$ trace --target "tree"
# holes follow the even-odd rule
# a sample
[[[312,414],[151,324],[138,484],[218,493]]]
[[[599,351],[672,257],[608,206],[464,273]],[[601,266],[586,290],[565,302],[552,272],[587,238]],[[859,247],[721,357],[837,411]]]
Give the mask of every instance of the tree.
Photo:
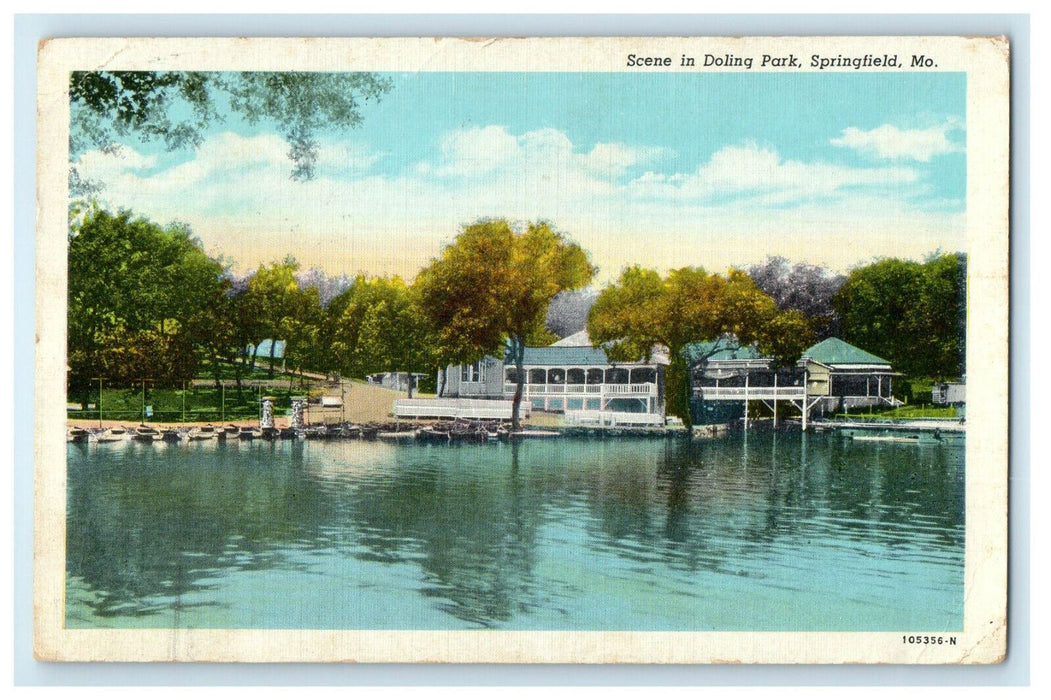
[[[656,271],[635,266],[624,269],[618,281],[602,290],[588,318],[588,331],[593,343],[605,345],[611,359],[627,362],[649,357],[654,346],[662,345],[669,350],[670,362],[667,372],[667,412],[680,417],[688,427],[691,423],[689,409],[690,386],[685,348],[689,343],[710,342],[730,337],[743,346],[757,341],[763,350],[772,350],[780,357],[790,356],[799,343],[813,340],[809,325],[798,312],[779,313],[773,300],[756,287],[751,278],[742,271],[732,269],[726,277],[693,267],[672,270],[663,279]],[[787,331],[798,337],[790,341],[781,335]],[[712,343],[713,350],[722,346]]]
[[[556,295],[552,300],[548,310],[545,325],[546,329],[559,339],[568,337],[585,329],[588,315],[597,295],[589,290],[570,290]]]
[[[70,76],[70,158],[89,148],[112,149],[118,139],[136,136],[143,142],[162,141],[169,150],[199,146],[206,128],[223,119],[224,112],[238,115],[251,125],[266,121],[276,126],[288,143],[292,179],[307,180],[314,177],[318,152],[317,132],[328,128],[349,129],[361,124],[361,103],[377,100],[391,88],[391,82],[372,73],[264,72],[74,71]],[[79,194],[91,189],[73,168],[71,175],[71,190]]]
[[[837,334],[837,319],[831,300],[847,278],[836,274],[823,267],[805,263],[790,264],[786,257],[770,256],[764,263],[750,267],[747,272],[759,289],[773,298],[779,309],[786,311],[797,311],[814,321],[815,332],[820,340]]]
[[[330,276],[320,269],[315,267],[295,275],[301,288],[305,290],[312,287],[317,289],[320,304],[322,308],[327,308],[333,299],[348,290],[353,283],[353,279],[344,274],[336,276]]]
[[[201,322],[201,312],[218,302],[223,292],[223,267],[205,254],[187,226],[174,224],[164,228],[125,211],[115,215],[93,208],[70,230],[68,261],[68,315],[67,356],[70,390],[85,391],[96,376],[123,382],[147,377],[161,384],[174,385],[195,375],[207,334]]]
[[[516,365],[516,384],[512,412],[512,429],[520,429],[519,412],[524,382],[523,364],[525,346],[544,333],[544,324],[551,301],[558,293],[588,285],[595,271],[584,250],[544,222],[529,224],[524,231],[515,231],[506,220],[485,220],[467,226],[418,276],[414,284],[423,312],[435,330],[439,356],[447,365],[474,362],[489,354],[501,353]]]
[[[241,301],[254,319],[253,327],[258,334],[251,342],[257,349],[260,342],[267,338],[272,339],[269,354],[269,375],[274,375],[276,340],[286,341],[286,362],[289,351],[293,353],[298,369],[302,369],[302,362],[309,358],[321,314],[319,297],[316,288],[301,289],[296,277],[299,265],[293,257],[287,256],[283,262],[260,266],[248,281],[247,288]],[[288,345],[294,340],[301,346],[293,350]]]
[[[963,366],[966,302],[966,259],[962,254],[932,255],[925,263],[889,258],[854,270],[832,301],[841,319],[844,339],[886,359],[902,371],[913,376],[951,378],[959,376]]]

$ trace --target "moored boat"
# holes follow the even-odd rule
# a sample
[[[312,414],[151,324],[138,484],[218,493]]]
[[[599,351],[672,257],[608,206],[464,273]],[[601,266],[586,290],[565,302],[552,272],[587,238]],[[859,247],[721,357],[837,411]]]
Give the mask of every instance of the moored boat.
[[[238,438],[241,440],[253,440],[262,436],[261,430],[250,427],[240,427],[238,434]]]
[[[91,432],[83,428],[73,427],[68,430],[67,435],[67,441],[75,443],[84,443],[88,442],[91,436]]]
[[[162,431],[162,437],[163,441],[173,443],[181,442],[183,438],[183,433],[177,428],[167,428]]]
[[[208,424],[210,425],[200,426],[190,431],[187,436],[188,440],[193,441],[200,441],[216,439],[220,435],[222,431],[217,430],[215,426]]]
[[[162,434],[158,429],[149,426],[141,425],[136,427],[132,433],[132,438],[138,442],[151,443],[161,438]]]
[[[106,443],[121,442],[127,440],[129,433],[128,429],[122,426],[113,426],[99,433],[95,437],[96,441],[100,443]]]

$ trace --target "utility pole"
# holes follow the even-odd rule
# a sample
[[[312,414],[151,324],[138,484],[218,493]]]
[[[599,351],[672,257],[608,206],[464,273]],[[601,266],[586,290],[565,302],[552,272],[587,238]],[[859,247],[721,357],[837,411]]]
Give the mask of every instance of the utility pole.
[[[99,427],[102,428],[103,426],[103,403],[102,399],[103,385],[103,377],[91,378],[93,379],[97,379],[99,383],[98,412],[99,416]]]

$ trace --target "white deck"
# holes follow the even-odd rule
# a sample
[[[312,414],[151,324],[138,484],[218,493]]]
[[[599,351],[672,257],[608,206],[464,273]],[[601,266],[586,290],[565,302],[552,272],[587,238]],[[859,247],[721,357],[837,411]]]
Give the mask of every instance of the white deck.
[[[429,398],[427,399],[398,399],[394,401],[393,414],[400,418],[450,418],[508,420],[512,418],[513,401],[503,400],[442,398]],[[523,417],[529,414],[529,405],[523,401],[519,412]]]

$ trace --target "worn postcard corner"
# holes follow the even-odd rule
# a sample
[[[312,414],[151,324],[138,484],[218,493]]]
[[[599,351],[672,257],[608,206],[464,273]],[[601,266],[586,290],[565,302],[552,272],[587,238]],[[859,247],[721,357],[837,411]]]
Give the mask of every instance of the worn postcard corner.
[[[34,613],[36,658],[58,661],[997,664],[1006,657],[1009,43],[1003,36],[473,39],[49,39],[39,44]]]

